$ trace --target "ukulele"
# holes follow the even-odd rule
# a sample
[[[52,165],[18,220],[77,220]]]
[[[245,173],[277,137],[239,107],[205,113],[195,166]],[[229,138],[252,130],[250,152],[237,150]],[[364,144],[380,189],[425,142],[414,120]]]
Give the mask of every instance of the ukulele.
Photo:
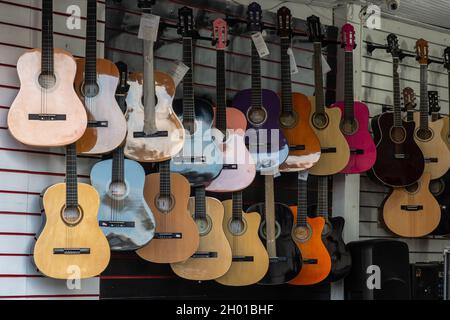
[[[142,162],[156,162],[168,160],[179,152],[183,146],[185,136],[183,127],[180,121],[172,109],[172,103],[175,92],[175,84],[172,78],[168,75],[158,71],[154,72],[154,42],[149,40],[143,40],[143,57],[144,73],[135,73],[130,76],[130,91],[127,97],[127,102],[129,106],[127,124],[129,133],[127,137],[124,151],[126,156],[131,159]],[[142,0],[138,2],[138,7],[143,10],[144,15],[151,12],[151,5],[155,2]]]
[[[21,85],[19,91],[10,108],[7,121],[9,130],[13,137],[20,142],[28,145],[46,147],[63,146],[74,142],[82,136],[86,128],[87,122],[86,112],[73,87],[73,82],[76,71],[76,64],[72,55],[68,52],[61,49],[53,49],[53,0],[42,0],[42,49],[34,49],[26,52],[18,59],[17,70]]]
[[[245,115],[236,108],[226,107],[226,85],[225,78],[226,72],[225,65],[225,49],[227,45],[228,28],[226,22],[222,19],[216,19],[213,23],[213,35],[216,46],[217,65],[216,70],[216,93],[217,105],[215,109],[215,127],[219,130],[221,134],[219,138],[219,147],[223,154],[223,168],[220,174],[207,186],[206,190],[212,192],[231,192],[245,189],[254,180],[256,173],[256,167],[254,161],[245,144],[245,129],[247,125]]]
[[[100,227],[106,236],[113,251],[126,251],[135,250],[145,245],[153,238],[155,227],[155,223],[153,215],[144,199],[143,192],[144,187],[145,173],[143,167],[137,162],[132,160],[124,159],[124,147],[121,145],[113,151],[113,158],[97,162],[93,167],[90,175],[91,183],[99,193],[100,197],[100,208],[98,217]],[[126,96],[129,86],[127,83],[127,65],[122,62],[116,63],[120,73],[120,80],[116,92],[116,98],[121,110],[125,113],[127,108],[126,101]]]
[[[145,179],[144,192],[144,197],[149,207],[155,218],[156,223],[156,227],[153,239],[145,246],[136,251],[139,256],[145,260],[157,263],[171,263],[184,261],[192,256],[197,250],[199,243],[199,233],[196,224],[187,210],[190,193],[190,185],[187,179],[181,175],[176,173],[171,173],[169,169],[169,161],[159,162],[159,173],[148,174]]]
[[[342,116],[340,127],[342,132],[348,143],[350,148],[350,159],[347,165],[341,172],[348,174],[356,174],[365,172],[371,168],[375,162],[376,158],[376,147],[370,134],[368,129],[369,117],[369,111],[366,105],[358,101],[354,101],[353,82],[353,51],[356,46],[355,39],[355,32],[354,27],[348,23],[342,27],[342,45],[345,51],[344,76],[344,101],[335,103],[332,107],[336,107],[341,110]]]
[[[258,235],[261,219],[259,214],[255,212],[250,212],[244,213],[242,210],[242,192],[234,192],[231,200],[222,201],[225,211],[223,222],[223,229],[232,251],[232,262],[228,271],[221,277],[214,279],[221,284],[231,286],[244,286],[254,284],[261,280],[267,273],[269,265],[269,258],[266,250]]]
[[[183,62],[189,69],[183,79],[183,100],[174,100],[174,110],[177,115],[182,121],[186,134],[184,145],[182,151],[173,157],[170,163],[170,170],[181,174],[185,176],[193,186],[198,186],[207,184],[221,173],[223,166],[223,155],[214,141],[211,128],[213,120],[213,108],[210,103],[205,100],[194,98],[193,77],[193,39],[196,35],[194,28],[193,13],[192,9],[188,7],[183,7],[178,10],[178,33],[182,35],[183,39]]]
[[[400,85],[398,68],[400,50],[398,46],[398,38],[393,34],[389,34],[387,38],[388,46],[387,50],[391,53],[393,61],[393,94],[394,100],[393,112],[384,112],[372,121],[372,127],[379,138],[377,145],[377,158],[372,169],[372,174],[377,180],[386,185],[393,187],[402,187],[410,185],[419,180],[424,171],[424,158],[422,152],[414,139],[414,122],[406,122],[402,120],[400,101]]]
[[[288,8],[283,6],[277,11],[278,23],[278,35],[280,36],[281,52],[281,92],[280,96],[281,104],[281,112],[279,118],[280,127],[283,133],[287,138],[289,146],[289,155],[285,162],[280,166],[280,171],[284,172],[304,170],[313,166],[320,159],[320,145],[319,140],[310,125],[309,121],[311,110],[311,106],[310,102],[306,96],[297,92],[292,92],[292,87],[289,50],[291,50],[292,25],[292,14]]]
[[[256,162],[256,169],[271,171],[276,168],[288,158],[289,148],[287,141],[284,136],[279,130],[278,118],[280,111],[280,102],[276,93],[270,90],[262,89],[261,82],[261,59],[255,46],[252,40],[251,49],[251,89],[246,89],[238,92],[233,99],[233,105],[244,113],[247,119],[247,129],[246,133],[249,150]],[[247,15],[247,29],[251,32],[261,32],[263,28],[261,6],[254,1],[248,6]]]
[[[66,178],[64,183],[55,184],[46,190],[42,200],[45,213],[45,225],[34,247],[34,261],[40,272],[49,277],[59,279],[68,279],[74,276],[81,279],[95,276],[101,273],[108,265],[110,258],[110,250],[108,241],[99,227],[97,217],[100,201],[99,196],[95,188],[87,184],[77,182],[76,147],[74,143],[66,146]]]
[[[450,167],[450,151],[445,141],[442,136],[442,131],[444,127],[444,119],[439,119],[429,120],[429,116],[427,83],[428,61],[428,42],[422,38],[416,41],[416,51],[420,66],[420,113],[414,114],[414,119],[416,123],[416,128],[414,138],[422,151],[425,159],[425,172],[431,173],[431,179],[437,179],[444,175]]]
[[[252,205],[247,210],[247,212],[258,212],[261,217],[261,224],[259,230],[259,237],[264,243],[269,256],[269,268],[266,275],[257,283],[267,285],[275,285],[285,283],[295,278],[299,273],[302,268],[302,254],[292,239],[293,221],[293,215],[290,209],[286,205],[274,202],[274,178],[272,173],[265,175],[265,202]]]
[[[298,285],[310,285],[318,283],[325,279],[329,274],[331,270],[331,257],[322,239],[322,235],[325,224],[325,219],[320,216],[313,218],[309,218],[307,214],[308,209],[307,204],[307,174],[299,173],[298,182],[297,206],[291,207],[296,223],[292,231],[292,236],[303,257],[303,266],[299,274],[288,283]]]
[[[340,129],[341,112],[339,108],[325,108],[323,84],[322,61],[322,44],[323,38],[320,21],[318,17],[313,15],[307,18],[308,32],[314,48],[314,65],[315,87],[315,97],[309,97],[313,111],[310,118],[311,124],[320,142],[321,148],[321,155],[319,161],[309,170],[312,175],[330,175],[335,174],[341,171],[347,166],[350,156],[350,151],[349,146],[343,134]]]
[[[87,128],[83,136],[76,142],[77,152],[87,154],[101,154],[109,152],[115,149],[124,141],[127,131],[126,120],[114,96],[119,80],[119,72],[115,64],[108,60],[104,59],[97,59],[97,0],[87,0],[86,44],[85,55],[85,59],[77,59],[77,71],[74,84],[77,94],[84,103],[88,118]]]
[[[232,254],[230,246],[224,233],[222,225],[224,214],[224,208],[221,202],[214,198],[205,196],[205,188],[201,186],[195,188],[195,197],[190,197],[188,208],[197,225],[200,238],[200,242],[196,251],[190,258],[185,261],[171,264],[172,270],[180,277],[191,280],[212,280],[221,277],[227,272],[231,265],[232,261]]]

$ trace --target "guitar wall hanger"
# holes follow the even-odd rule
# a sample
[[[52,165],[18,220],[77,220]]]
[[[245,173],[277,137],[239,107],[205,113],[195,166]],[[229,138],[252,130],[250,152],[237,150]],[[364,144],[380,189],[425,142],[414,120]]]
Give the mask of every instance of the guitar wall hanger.
[[[192,35],[194,39],[201,40],[203,40],[212,42],[215,40],[211,37],[201,36],[197,30],[195,31],[194,31]],[[160,22],[159,26],[162,28],[165,28],[178,29],[178,26],[174,24],[170,24],[165,22]]]
[[[375,44],[371,42],[366,42],[367,54],[372,57],[373,50],[374,51],[378,49],[383,49],[387,51],[389,54],[389,48],[388,44],[382,45]],[[399,59],[402,61],[404,57],[412,57],[416,59],[417,60],[418,58],[416,54],[412,53],[405,52],[405,51],[400,49],[399,55]],[[443,61],[441,60],[429,58],[428,60],[428,64],[435,63],[439,64],[443,64]]]

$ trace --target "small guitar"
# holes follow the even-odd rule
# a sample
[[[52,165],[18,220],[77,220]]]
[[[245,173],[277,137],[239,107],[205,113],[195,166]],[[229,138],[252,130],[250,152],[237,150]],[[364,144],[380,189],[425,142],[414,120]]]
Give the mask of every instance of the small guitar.
[[[320,21],[318,17],[313,15],[307,18],[308,32],[314,47],[314,65],[315,87],[315,97],[309,97],[313,111],[310,118],[311,124],[320,142],[321,148],[321,155],[319,161],[310,169],[310,173],[314,175],[330,175],[335,174],[343,170],[348,164],[350,157],[350,149],[346,139],[340,129],[341,116],[341,112],[339,108],[325,108],[323,84],[322,61],[322,42],[323,38]]]
[[[259,284],[272,285],[285,283],[295,278],[299,273],[302,268],[302,254],[292,239],[293,221],[293,215],[290,209],[286,205],[274,202],[274,176],[268,173],[265,177],[265,202],[252,205],[247,210],[247,212],[258,212],[261,216],[261,224],[259,230],[259,237],[265,244],[269,257],[269,268],[265,276],[259,282]]]
[[[307,174],[299,173],[298,184],[297,206],[291,207],[296,223],[292,232],[292,236],[296,244],[300,250],[303,258],[303,266],[299,274],[288,283],[298,285],[310,285],[318,283],[325,279],[329,274],[331,270],[331,257],[322,239],[322,235],[325,224],[325,219],[320,216],[313,218],[309,218],[307,214]]]
[[[244,114],[236,108],[226,107],[226,86],[225,77],[226,73],[225,64],[225,49],[227,45],[228,26],[224,20],[219,18],[213,21],[213,25],[214,41],[216,45],[217,64],[216,75],[216,93],[217,105],[215,109],[215,127],[221,132],[219,146],[224,156],[223,163],[223,169],[218,177],[213,180],[206,188],[207,191],[216,192],[230,192],[245,189],[253,181],[256,174],[256,167],[254,161],[245,144],[245,137],[246,119]]]
[[[377,159],[372,169],[372,173],[377,180],[384,184],[394,187],[402,187],[410,185],[419,180],[423,173],[425,162],[422,152],[414,139],[414,122],[406,122],[402,120],[400,101],[400,84],[398,68],[399,64],[399,56],[400,50],[398,46],[398,40],[395,34],[389,34],[387,38],[388,44],[388,51],[391,53],[393,61],[393,94],[394,108],[393,112],[385,112],[372,120],[372,127],[379,138],[377,145]]]
[[[153,215],[144,199],[143,192],[144,187],[145,173],[143,167],[137,162],[130,160],[124,158],[124,149],[122,144],[113,153],[113,158],[97,162],[93,167],[90,174],[92,187],[94,185],[100,196],[99,225],[106,236],[113,251],[124,251],[135,250],[145,245],[153,238],[155,227],[155,223]],[[126,96],[129,86],[127,83],[127,65],[122,62],[116,63],[120,73],[120,78],[119,85],[116,91],[116,98],[121,110],[125,113],[127,108],[126,101]]]
[[[34,261],[40,272],[51,278],[64,279],[72,278],[76,274],[79,279],[93,277],[101,273],[108,265],[110,258],[110,248],[106,238],[99,227],[97,217],[100,199],[96,190],[88,184],[77,182],[76,148],[75,144],[71,144],[66,147],[66,179],[64,183],[55,184],[46,190],[43,199],[43,205],[45,212],[45,225],[34,247]]]
[[[168,160],[179,152],[183,146],[185,136],[182,124],[172,109],[172,103],[175,92],[175,84],[172,78],[168,75],[158,71],[154,72],[154,41],[143,40],[143,60],[144,70],[143,74],[134,74],[130,82],[130,91],[127,97],[127,101],[129,108],[127,115],[128,132],[124,151],[126,156],[131,159],[142,162],[156,162]],[[151,6],[154,1],[148,1],[140,0],[137,5],[143,10],[144,14],[151,12]],[[155,94],[157,102],[155,104]]]
[[[221,202],[215,198],[205,197],[205,188],[202,186],[195,188],[195,197],[189,199],[189,211],[197,224],[200,241],[197,250],[190,258],[185,261],[171,264],[172,270],[180,277],[191,280],[212,280],[223,276],[230,268],[232,261],[232,254],[230,246],[224,233],[222,225],[224,214],[224,208]]]
[[[19,59],[17,63],[17,70],[21,85],[19,91],[10,108],[7,121],[9,130],[13,137],[20,142],[28,145],[46,147],[63,146],[74,142],[82,136],[87,127],[87,118],[85,110],[73,87],[73,82],[76,71],[76,64],[72,55],[67,51],[53,48],[53,0],[42,0],[42,49],[35,49],[25,52]]]
[[[233,105],[244,113],[247,118],[247,142],[249,150],[256,162],[256,169],[271,171],[276,168],[288,158],[289,148],[287,141],[284,136],[279,130],[278,120],[280,111],[280,102],[276,93],[270,90],[262,89],[261,82],[261,59],[253,42],[251,45],[251,89],[242,90],[236,94],[233,100]],[[247,15],[247,29],[251,32],[261,32],[263,27],[261,6],[254,1],[248,6]]]
[[[269,258],[266,250],[258,235],[261,219],[259,214],[255,212],[242,213],[242,192],[236,192],[232,194],[232,200],[223,201],[225,212],[223,223],[223,229],[231,247],[232,255],[232,262],[230,267],[226,274],[215,280],[221,284],[231,286],[244,286],[254,284],[261,280],[266,275],[269,265]]]
[[[97,59],[97,0],[87,0],[86,44],[85,59],[77,59],[77,71],[74,84],[77,94],[84,103],[88,118],[87,128],[83,136],[76,142],[77,152],[87,154],[101,154],[109,152],[115,149],[124,141],[127,131],[126,120],[118,105],[114,95],[119,81],[119,72],[115,64],[108,60],[104,59]]]
[[[355,32],[354,27],[348,23],[342,27],[342,46],[344,47],[345,55],[344,80],[344,101],[335,103],[332,107],[336,107],[341,110],[342,116],[340,128],[346,139],[350,148],[350,159],[347,165],[341,172],[348,174],[356,174],[365,172],[371,168],[375,162],[376,158],[376,147],[370,134],[368,129],[369,117],[369,111],[366,105],[358,101],[354,101],[353,82],[353,51],[356,46],[355,41]]]
[[[197,250],[199,243],[199,233],[196,224],[187,210],[190,192],[190,185],[186,178],[179,174],[169,172],[169,161],[164,161],[159,163],[159,173],[150,174],[146,176],[144,188],[144,197],[149,207],[155,218],[156,227],[153,239],[145,246],[136,251],[139,256],[146,260],[157,263],[172,263],[184,261],[193,255]]]
[[[173,157],[170,163],[170,170],[184,175],[189,181],[194,186],[206,185],[219,175],[223,167],[223,155],[214,141],[211,129],[214,115],[212,106],[207,101],[200,99],[194,99],[193,76],[193,39],[196,33],[194,29],[193,12],[191,8],[187,7],[181,7],[178,12],[178,32],[183,36],[183,62],[189,69],[183,79],[183,99],[174,101],[174,110],[179,118],[181,119],[186,132],[185,142],[182,151]]]

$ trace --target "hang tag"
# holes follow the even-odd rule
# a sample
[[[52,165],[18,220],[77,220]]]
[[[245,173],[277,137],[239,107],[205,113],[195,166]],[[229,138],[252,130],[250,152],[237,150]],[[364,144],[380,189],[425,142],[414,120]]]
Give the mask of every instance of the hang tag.
[[[308,179],[308,170],[302,170],[304,171],[299,171],[298,174],[298,179],[303,181],[307,181]]]
[[[295,74],[299,72],[297,66],[297,65],[293,51],[291,48],[288,48],[287,51],[288,56],[289,54],[290,60],[290,72],[291,74]]]
[[[325,74],[331,71],[331,68],[328,63],[326,59],[323,54],[321,55],[322,59],[322,73]]]
[[[141,17],[138,35],[138,38],[141,39],[154,42],[157,40],[158,28],[159,28],[160,16],[155,15],[151,14],[142,14]]]
[[[269,55],[269,51],[261,32],[257,32],[253,34],[252,33],[251,37],[255,46],[260,57],[263,57]]]
[[[173,79],[175,83],[175,86],[179,86],[178,85],[182,80],[188,71],[189,69],[182,61],[178,61],[174,63],[172,68],[171,69],[168,73]]]

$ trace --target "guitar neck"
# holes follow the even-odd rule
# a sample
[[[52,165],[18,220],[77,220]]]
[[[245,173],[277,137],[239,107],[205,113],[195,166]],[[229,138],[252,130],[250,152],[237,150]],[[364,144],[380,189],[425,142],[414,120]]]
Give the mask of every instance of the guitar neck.
[[[155,118],[155,94],[154,71],[154,42],[147,40],[143,40],[143,48],[144,58],[143,62],[144,66],[143,92],[144,98],[144,124],[143,131],[147,134],[154,134],[157,130]]]
[[[96,0],[87,0],[87,11],[86,34],[85,62],[85,76],[84,74],[85,83],[89,84],[96,83],[96,73],[97,43],[97,5]]]
[[[354,118],[354,106],[353,71],[353,51],[345,51],[345,67],[344,72],[345,70],[344,79],[344,119],[351,122]]]
[[[160,195],[163,197],[170,197],[171,193],[170,169],[170,160],[166,160],[159,163],[160,184]]]
[[[53,37],[53,0],[42,0],[42,26],[41,41],[42,45],[41,64],[41,69],[43,74],[54,74],[54,60]]]
[[[297,220],[296,222],[297,226],[303,226],[303,227],[307,225],[307,181],[300,179],[298,179],[297,200]]]
[[[120,146],[115,149],[113,153],[112,166],[112,182],[124,182],[124,146]]]
[[[273,257],[277,257],[276,246],[276,240],[275,217],[275,212],[274,189],[274,179],[273,175],[265,175],[265,215],[266,237],[266,248],[269,255],[269,258]]]
[[[317,211],[318,215],[325,218],[326,220],[328,217],[328,177],[326,176],[322,176],[318,177],[318,204]]]
[[[315,109],[316,113],[325,113],[324,102],[323,84],[322,61],[322,47],[320,42],[314,42],[313,47],[314,45],[314,64],[315,86]]]
[[[393,57],[393,87],[394,109],[394,126],[398,127],[402,127],[401,110],[400,89],[400,82],[398,70],[399,62],[399,58],[397,57]]]
[[[232,195],[232,217],[235,221],[236,220],[242,221],[242,192],[240,191],[236,192],[233,192]]]
[[[76,146],[75,142],[66,146],[66,182],[65,180],[66,186],[66,207],[70,208],[74,208],[78,207],[77,178],[77,163]]]
[[[261,76],[261,59],[255,46],[252,40],[252,53],[251,60],[252,66],[251,73],[252,71],[251,78],[252,89],[251,92],[251,103],[253,107],[258,107],[262,106],[262,99]]]
[[[216,128],[220,130],[225,135],[227,127],[226,114],[226,92],[225,69],[225,50],[216,50],[216,60],[217,58],[216,67],[217,68],[216,75],[216,101],[217,105],[216,112]]]
[[[282,112],[289,113],[293,111],[292,102],[292,94],[291,77],[290,58],[288,53],[288,49],[289,49],[291,45],[291,41],[289,37],[284,37],[280,39],[281,43],[281,98]]]
[[[196,220],[199,219],[206,219],[206,203],[205,188],[204,186],[200,186],[195,188],[195,210],[194,217]]]
[[[185,124],[185,127],[190,127],[193,122],[195,118],[194,109],[194,101],[193,78],[193,72],[192,41],[192,37],[183,37],[183,63],[189,68],[183,79],[183,124]]]
[[[420,64],[420,128],[425,129],[429,128],[428,127],[428,98],[427,77],[427,72],[428,68],[427,64]]]

